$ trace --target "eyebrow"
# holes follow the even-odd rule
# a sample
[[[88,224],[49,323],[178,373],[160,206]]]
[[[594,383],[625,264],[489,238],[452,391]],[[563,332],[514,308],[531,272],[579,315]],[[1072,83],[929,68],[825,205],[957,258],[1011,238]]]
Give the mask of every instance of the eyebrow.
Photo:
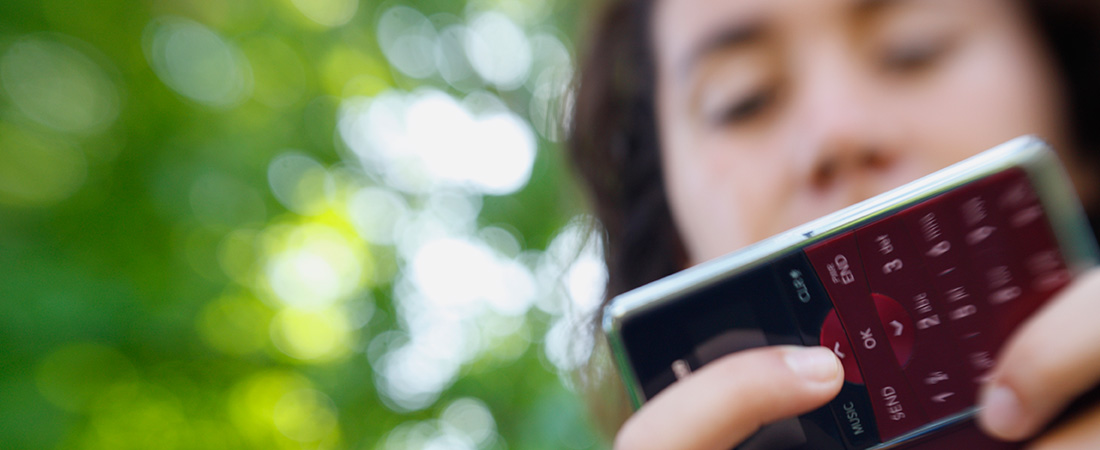
[[[702,60],[717,52],[735,47],[749,45],[759,41],[766,32],[762,22],[756,21],[750,21],[743,23],[724,27],[722,30],[704,39],[690,51],[688,55],[680,65],[680,74],[682,78],[686,78]],[[869,1],[885,1],[883,0],[865,0]]]
[[[856,11],[862,13],[866,13],[871,12],[893,6],[893,5],[911,2],[908,0],[857,0],[855,7]]]
[[[759,41],[763,38],[767,31],[764,22],[758,19],[728,26],[706,38],[690,52],[680,65],[680,74],[682,78],[686,78],[700,62],[716,52],[729,49],[734,47],[750,45]],[[880,10],[904,3],[909,3],[913,0],[856,0],[853,8],[857,14],[862,15],[870,14]]]

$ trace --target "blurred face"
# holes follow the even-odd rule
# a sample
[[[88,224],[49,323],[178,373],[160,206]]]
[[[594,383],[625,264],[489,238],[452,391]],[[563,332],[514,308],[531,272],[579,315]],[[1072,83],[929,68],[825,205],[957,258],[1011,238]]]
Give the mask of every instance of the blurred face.
[[[918,178],[1016,136],[1034,132],[1062,149],[1067,145],[1059,78],[1016,0],[663,0],[656,2],[652,25],[657,74],[657,111],[664,168],[671,209],[693,263],[704,261]]]

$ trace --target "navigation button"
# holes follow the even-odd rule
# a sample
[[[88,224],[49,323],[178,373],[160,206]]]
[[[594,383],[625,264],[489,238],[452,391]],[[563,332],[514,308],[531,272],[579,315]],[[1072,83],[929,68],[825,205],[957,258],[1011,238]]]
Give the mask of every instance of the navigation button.
[[[910,320],[907,313],[900,304],[891,298],[879,293],[872,293],[876,310],[881,321],[886,327],[888,333],[887,337],[899,366],[904,367],[908,362],[912,353],[914,342],[914,335],[911,328],[906,325]]]
[[[863,384],[863,378],[851,346],[838,317],[835,311],[831,311],[826,317],[821,329],[820,341],[822,346],[832,349],[840,360],[845,373],[845,379],[849,382],[856,384]]]

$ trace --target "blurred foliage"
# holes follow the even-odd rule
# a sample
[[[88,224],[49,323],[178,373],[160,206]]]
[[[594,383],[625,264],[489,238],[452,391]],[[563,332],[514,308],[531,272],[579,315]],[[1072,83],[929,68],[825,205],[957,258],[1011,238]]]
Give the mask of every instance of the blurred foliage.
[[[564,374],[571,366],[552,354],[544,336],[570,312],[569,288],[558,283],[569,265],[546,251],[583,209],[564,165],[557,122],[566,84],[539,84],[538,75],[554,73],[540,42],[573,53],[568,37],[586,6],[579,2],[498,0],[474,1],[237,0],[231,1],[6,0],[0,3],[0,268],[0,348],[0,448],[264,448],[587,448],[601,446]],[[486,98],[504,130],[534,137],[533,162],[517,159],[522,183],[512,189],[498,181],[435,181],[412,188],[393,185],[408,161],[386,162],[348,141],[349,106],[391,96],[411,105],[432,95],[465,108],[472,124],[492,123],[477,111]],[[488,300],[476,290],[467,295],[474,303],[448,306],[460,344],[427,358],[415,342],[446,343],[448,339],[418,334],[450,329],[446,321],[417,322],[438,313],[414,299],[448,300],[430,292],[437,285],[409,273],[426,247],[459,249],[443,255],[475,255],[533,281],[534,290],[509,291]],[[519,27],[530,51],[519,79],[484,69],[499,61],[492,42],[477,44],[468,33],[474,28],[509,31],[508,23]],[[387,10],[411,29],[384,31]],[[464,218],[472,224],[431,234],[432,227]],[[565,80],[572,71],[567,60],[550,62]],[[450,48],[440,42],[451,25],[460,38]],[[417,35],[418,15],[426,16],[433,32]],[[393,368],[404,354],[408,367],[384,375],[380,365]],[[467,257],[437,263],[460,269]],[[512,304],[515,291],[528,298],[528,304]],[[489,45],[477,68],[477,45]]]

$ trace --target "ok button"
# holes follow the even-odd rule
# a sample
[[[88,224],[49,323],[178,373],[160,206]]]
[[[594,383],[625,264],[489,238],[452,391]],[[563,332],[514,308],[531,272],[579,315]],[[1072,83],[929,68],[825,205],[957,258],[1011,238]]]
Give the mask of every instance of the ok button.
[[[874,349],[877,345],[877,341],[874,337],[870,328],[866,329],[867,330],[860,331],[860,337],[862,341],[864,348],[870,350]]]

